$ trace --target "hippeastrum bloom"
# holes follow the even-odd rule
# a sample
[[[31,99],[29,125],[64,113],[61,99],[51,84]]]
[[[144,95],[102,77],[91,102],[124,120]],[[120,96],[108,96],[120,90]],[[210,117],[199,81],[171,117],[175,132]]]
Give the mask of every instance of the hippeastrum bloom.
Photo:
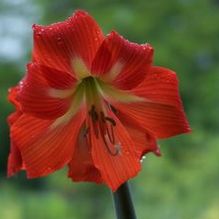
[[[105,37],[95,21],[85,11],[78,11],[65,21],[47,26],[33,25],[34,41],[32,62],[27,65],[27,71],[25,76],[18,86],[10,90],[10,100],[16,107],[17,111],[8,118],[11,130],[11,149],[8,165],[8,175],[11,176],[21,169],[25,169],[29,178],[45,176],[67,165],[69,169],[68,176],[75,181],[86,181],[106,184],[114,191],[123,183],[137,174],[141,167],[140,160],[144,154],[151,151],[159,155],[159,149],[156,143],[156,139],[166,138],[179,134],[189,132],[189,126],[184,114],[182,104],[178,92],[178,81],[174,72],[165,68],[152,66],[153,48],[148,44],[139,45],[126,40],[116,32],[112,32]]]

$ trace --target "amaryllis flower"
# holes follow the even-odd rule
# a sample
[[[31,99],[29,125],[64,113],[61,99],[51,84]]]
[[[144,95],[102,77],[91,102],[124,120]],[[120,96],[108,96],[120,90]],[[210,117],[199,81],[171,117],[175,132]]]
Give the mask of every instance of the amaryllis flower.
[[[178,92],[178,81],[174,72],[166,68],[153,66],[153,48],[148,44],[139,45],[128,41],[114,31],[105,36],[95,21],[85,11],[78,11],[65,21],[47,26],[33,25],[34,39],[32,62],[27,65],[27,71],[24,78],[17,87],[10,89],[10,99],[16,106],[17,112],[10,115],[11,137],[12,141],[8,167],[8,176],[12,175],[21,169],[25,169],[29,178],[41,177],[49,174],[67,165],[69,169],[68,176],[75,181],[86,181],[106,184],[114,191],[123,183],[137,174],[141,167],[140,161],[143,155],[149,151],[159,154],[159,149],[155,139],[167,138],[179,134],[189,132],[189,126],[184,114],[182,104]]]

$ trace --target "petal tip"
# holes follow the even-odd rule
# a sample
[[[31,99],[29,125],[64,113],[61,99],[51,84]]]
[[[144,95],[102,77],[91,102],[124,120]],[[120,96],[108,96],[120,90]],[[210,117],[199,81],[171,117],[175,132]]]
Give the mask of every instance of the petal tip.
[[[80,16],[85,16],[89,15],[88,12],[82,9],[77,9],[73,14],[73,15]]]
[[[111,192],[116,192],[117,188],[118,190],[120,186],[126,182],[127,182],[131,179],[132,179],[138,175],[138,174],[141,170],[140,160],[139,162],[139,167],[137,171],[131,176],[126,180],[124,181],[122,181],[117,184],[112,185],[107,183],[106,181],[106,183],[108,187],[113,191]]]
[[[116,32],[118,31],[112,30],[110,33],[106,34],[106,39],[109,39],[107,40],[114,38],[114,37],[118,37],[118,38],[122,36],[118,35],[120,34]]]
[[[32,27],[33,31],[34,30],[37,28],[37,24],[33,24]]]
[[[32,26],[32,30],[35,32],[41,30],[42,28],[42,26],[37,24],[33,24]]]
[[[159,147],[157,147],[157,149],[153,151],[154,154],[159,157],[162,156],[161,152]]]
[[[74,11],[72,15],[67,19],[70,21],[76,19],[84,18],[89,17],[91,18],[90,14],[86,11],[82,9],[78,9]]]
[[[189,125],[189,123],[188,123],[186,128],[185,129],[184,135],[185,134],[191,134],[192,133],[192,129]]]

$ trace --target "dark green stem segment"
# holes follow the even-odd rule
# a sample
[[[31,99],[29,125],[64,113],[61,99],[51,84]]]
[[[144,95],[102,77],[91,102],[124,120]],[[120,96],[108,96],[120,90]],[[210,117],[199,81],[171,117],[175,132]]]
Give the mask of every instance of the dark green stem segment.
[[[114,205],[117,218],[118,219],[137,219],[132,201],[131,195],[129,187],[128,182],[126,182],[120,186],[113,194]]]

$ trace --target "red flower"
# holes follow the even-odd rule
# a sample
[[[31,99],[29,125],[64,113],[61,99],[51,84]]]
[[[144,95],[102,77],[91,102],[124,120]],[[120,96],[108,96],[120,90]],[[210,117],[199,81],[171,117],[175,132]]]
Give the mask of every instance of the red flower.
[[[156,139],[165,138],[191,131],[184,115],[182,104],[178,92],[178,82],[174,72],[165,68],[152,66],[153,48],[148,44],[140,45],[127,41],[114,31],[105,37],[97,24],[86,12],[78,11],[66,21],[46,26],[33,25],[34,37],[33,59],[31,63],[27,65],[27,72],[24,78],[17,87],[11,89],[10,100],[17,106],[17,112],[10,115],[11,137],[12,143],[9,157],[8,172],[9,177],[21,169],[25,169],[29,178],[45,176],[67,165],[69,169],[68,176],[75,181],[88,181],[107,184],[114,191],[124,182],[138,173],[141,167],[140,160],[144,154],[151,151],[159,155],[159,149],[156,143]]]

